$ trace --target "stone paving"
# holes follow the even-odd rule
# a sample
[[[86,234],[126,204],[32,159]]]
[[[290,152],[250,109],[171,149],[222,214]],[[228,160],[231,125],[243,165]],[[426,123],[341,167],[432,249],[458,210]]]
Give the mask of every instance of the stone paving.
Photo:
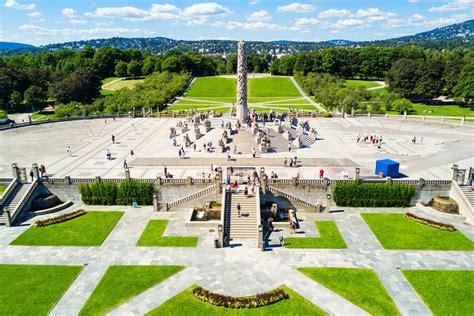
[[[186,269],[135,297],[113,310],[110,314],[119,315],[144,314],[193,284],[198,284],[216,292],[231,295],[248,295],[270,290],[283,283],[333,315],[361,315],[366,313],[358,307],[295,270],[299,267],[354,267],[373,268],[403,315],[429,315],[428,309],[401,274],[400,269],[441,269],[445,270],[474,269],[474,252],[450,251],[418,251],[384,250],[360,216],[361,209],[348,209],[344,212],[327,214],[304,213],[298,214],[305,224],[303,236],[316,236],[314,220],[334,220],[347,244],[348,249],[288,249],[279,247],[277,234],[289,235],[288,229],[284,228],[272,235],[269,249],[263,252],[251,243],[224,249],[214,249],[211,244],[217,233],[201,228],[186,228],[183,221],[189,211],[185,209],[174,212],[153,212],[150,207],[135,209],[124,207],[86,207],[95,210],[124,210],[125,214],[111,233],[100,247],[64,247],[8,246],[10,242],[24,231],[29,226],[0,227],[0,264],[38,264],[85,265],[83,271],[51,311],[55,315],[72,315],[78,313],[106,270],[109,265],[185,265]],[[164,235],[188,235],[200,236],[198,248],[175,248],[135,247],[136,242],[150,219],[169,219],[169,223]],[[395,209],[363,209],[372,212],[402,212]]]
[[[162,165],[167,164],[169,171],[177,178],[196,177],[209,170],[210,162],[216,159],[226,167],[226,153],[209,153],[202,150],[203,144],[210,141],[216,144],[222,133],[220,127],[214,128],[197,141],[197,150],[186,149],[186,156],[192,158],[179,161],[178,148],[174,146],[169,138],[169,127],[175,126],[180,119],[164,118],[122,118],[115,121],[98,119],[94,120],[54,123],[8,130],[0,132],[0,143],[3,151],[0,157],[0,177],[11,177],[11,163],[16,162],[23,167],[29,167],[35,162],[46,166],[48,174],[53,177],[63,177],[67,175],[74,177],[89,178],[97,176],[113,178],[124,177],[123,158],[132,166],[131,175],[135,178],[153,178],[164,175]],[[249,151],[255,145],[252,139],[248,139],[248,145],[241,145],[238,151],[243,153],[234,157],[246,164],[268,167],[268,172],[274,171],[281,176],[293,177],[298,171],[302,178],[318,178],[319,168],[324,168],[328,177],[339,178],[342,170],[353,176],[355,166],[361,166],[361,175],[373,175],[374,160],[384,158],[391,158],[401,162],[401,172],[410,178],[441,179],[450,179],[452,163],[458,163],[461,169],[474,165],[474,128],[468,125],[462,126],[379,118],[305,118],[318,132],[318,140],[308,148],[295,149],[290,154],[286,150],[276,153],[258,154],[261,158],[252,160]],[[380,149],[373,145],[356,143],[357,135],[383,135],[384,141]],[[296,156],[304,160],[300,168],[284,168],[282,164],[283,158]],[[106,150],[110,150],[113,160],[106,160]],[[419,141],[412,145],[411,140],[415,135]],[[66,152],[69,145],[72,149],[72,157]],[[111,135],[115,135],[116,143],[112,144]],[[149,164],[141,163],[147,159],[151,159]],[[129,154],[132,149],[136,153],[133,157]],[[222,120],[217,119],[215,126]],[[182,137],[178,135],[178,144]]]

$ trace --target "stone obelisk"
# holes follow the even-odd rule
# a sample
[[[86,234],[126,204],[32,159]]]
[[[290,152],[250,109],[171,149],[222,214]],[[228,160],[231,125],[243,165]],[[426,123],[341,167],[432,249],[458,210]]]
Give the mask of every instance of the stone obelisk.
[[[247,58],[245,50],[245,42],[241,40],[238,44],[237,61],[237,107],[236,105],[237,119],[242,123],[246,121],[248,113],[247,100]]]

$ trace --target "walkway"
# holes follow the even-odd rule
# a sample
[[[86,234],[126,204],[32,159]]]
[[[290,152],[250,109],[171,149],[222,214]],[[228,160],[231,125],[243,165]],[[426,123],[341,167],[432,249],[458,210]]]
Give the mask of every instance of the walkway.
[[[307,101],[312,105],[317,108],[320,112],[327,112],[327,111],[321,104],[314,102],[314,101],[311,97],[307,96],[303,89],[299,86],[298,82],[295,80],[293,76],[289,77],[299,92],[304,98]]]

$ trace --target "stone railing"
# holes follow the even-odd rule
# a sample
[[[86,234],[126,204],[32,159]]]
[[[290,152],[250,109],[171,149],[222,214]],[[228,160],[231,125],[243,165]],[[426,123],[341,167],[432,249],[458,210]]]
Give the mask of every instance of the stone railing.
[[[147,183],[151,183],[159,185],[181,185],[204,184],[212,184],[217,182],[214,178],[209,179],[207,178],[194,178],[190,177],[186,178],[165,178],[160,177],[156,178],[152,178],[145,179],[133,178],[129,180],[135,182]],[[72,178],[68,176],[62,178],[51,178],[42,181],[47,182],[54,184],[76,184],[81,183],[104,182],[110,182],[120,184],[128,179],[122,178],[103,178],[99,177],[91,178]]]
[[[30,186],[25,194],[21,199],[19,203],[15,208],[16,209],[12,210],[10,214],[11,218],[11,223],[14,223],[15,221],[23,211],[23,208],[29,203],[32,196],[36,189],[39,185],[40,184],[40,180],[39,179],[35,179]]]
[[[213,185],[196,192],[179,199],[169,203],[167,203],[167,209],[170,209],[179,205],[198,198],[202,196],[206,195],[216,190],[216,187],[217,186]]]
[[[452,184],[450,192],[449,191],[450,198],[454,199],[458,204],[460,214],[464,216],[470,224],[474,224],[474,207],[473,207],[460,187],[456,182],[457,181],[452,181]]]
[[[291,201],[298,203],[307,207],[311,210],[316,210],[320,211],[320,206],[304,200],[293,195],[282,191],[273,187],[269,186],[268,185],[268,190],[272,193],[282,197],[286,198]]]
[[[0,213],[2,209],[3,211],[3,206],[4,202],[7,202],[8,200],[15,191],[20,184],[19,180],[15,178],[10,181],[10,183],[6,189],[2,194],[0,197]]]

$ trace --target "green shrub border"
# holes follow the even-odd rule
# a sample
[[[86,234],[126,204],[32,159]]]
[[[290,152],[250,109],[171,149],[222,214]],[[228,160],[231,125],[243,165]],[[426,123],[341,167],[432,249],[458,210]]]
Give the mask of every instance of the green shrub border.
[[[84,209],[80,209],[73,212],[61,215],[54,217],[48,219],[35,221],[34,225],[32,226],[39,227],[46,226],[71,220],[78,217],[86,214],[87,213]]]
[[[82,183],[80,184],[79,189],[82,201],[86,204],[91,205],[130,205],[134,202],[136,202],[140,205],[152,205],[153,199],[154,188],[152,183],[147,183],[131,181],[125,181],[118,185],[112,182],[104,182]]]
[[[427,218],[421,217],[409,212],[407,212],[406,214],[405,212],[405,217],[416,222],[427,225],[428,226],[447,231],[449,231],[453,232],[457,230],[453,225],[440,222],[432,220]]]
[[[350,182],[340,182],[336,183],[333,193],[333,199],[338,206],[357,207],[408,207],[412,198],[416,193],[414,188],[410,185],[406,184],[390,183],[363,183],[357,180]]]
[[[253,296],[237,297],[223,295],[211,292],[201,287],[197,287],[192,290],[192,294],[198,299],[204,302],[217,306],[223,306],[223,307],[240,309],[241,308],[255,308],[269,305],[280,301],[284,299],[288,299],[290,297],[286,292],[283,287],[279,287],[273,290],[267,292],[254,295]]]

